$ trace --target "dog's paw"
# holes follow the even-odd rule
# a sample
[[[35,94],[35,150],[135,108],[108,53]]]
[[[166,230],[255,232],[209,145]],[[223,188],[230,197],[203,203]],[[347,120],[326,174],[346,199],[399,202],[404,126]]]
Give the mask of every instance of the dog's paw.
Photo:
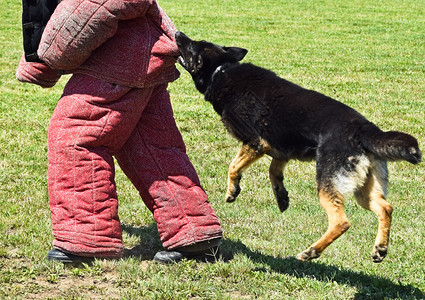
[[[385,257],[386,257],[388,249],[388,247],[384,246],[375,246],[373,252],[372,251],[372,256],[373,262],[378,263],[382,262]]]
[[[315,248],[311,247],[310,248],[304,251],[297,255],[296,259],[300,261],[309,261],[316,258],[320,257],[320,255]]]
[[[289,207],[289,199],[288,192],[285,190],[287,189],[280,189],[276,191],[276,198],[280,211],[283,212]]]
[[[235,186],[233,190],[232,191],[228,191],[225,197],[225,201],[229,203],[234,202],[239,194],[241,190],[242,189],[238,186]]]
[[[237,198],[229,195],[226,195],[225,200],[226,202],[231,203],[235,201],[236,199]]]

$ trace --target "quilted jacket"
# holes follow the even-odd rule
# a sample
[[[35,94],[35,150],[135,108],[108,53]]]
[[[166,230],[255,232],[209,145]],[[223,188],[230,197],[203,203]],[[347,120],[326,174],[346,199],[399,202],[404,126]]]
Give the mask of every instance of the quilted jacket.
[[[63,70],[63,73],[83,73],[111,83],[138,88],[153,86],[172,81],[178,78],[179,74],[175,66],[175,58],[179,53],[174,38],[176,29],[172,22],[155,0],[63,0],[57,7],[46,26],[38,50],[38,56],[52,69]]]

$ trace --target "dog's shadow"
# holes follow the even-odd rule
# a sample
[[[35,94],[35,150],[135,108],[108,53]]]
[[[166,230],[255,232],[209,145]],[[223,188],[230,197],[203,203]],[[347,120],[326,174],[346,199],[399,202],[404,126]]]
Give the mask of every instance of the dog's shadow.
[[[254,262],[269,266],[255,270],[267,272],[270,269],[275,272],[298,278],[310,278],[319,281],[327,282],[332,281],[344,285],[356,287],[358,291],[354,298],[355,299],[425,299],[425,294],[419,289],[411,285],[397,284],[386,278],[345,269],[341,269],[337,267],[323,264],[319,261],[309,262],[301,262],[292,257],[278,258],[252,250],[245,245],[240,241],[236,241],[229,239],[225,239],[222,244],[221,251],[221,260],[225,262],[231,262],[236,254],[242,254],[250,259]],[[123,230],[130,235],[134,235],[140,237],[141,243],[130,249],[125,249],[124,257],[136,257],[142,260],[151,260],[157,251],[162,248],[155,223],[144,227],[138,228],[127,225],[123,225]]]
[[[231,260],[236,253],[240,253],[251,259],[252,261],[267,265],[275,272],[299,278],[311,278],[315,280],[326,282],[333,281],[341,284],[355,287],[358,291],[354,299],[425,299],[425,294],[419,289],[411,285],[396,284],[390,280],[383,277],[371,275],[346,269],[341,269],[337,267],[323,264],[319,261],[309,262],[302,262],[297,260],[293,257],[278,258],[257,252],[250,249],[240,241],[224,240],[222,254],[224,259]]]

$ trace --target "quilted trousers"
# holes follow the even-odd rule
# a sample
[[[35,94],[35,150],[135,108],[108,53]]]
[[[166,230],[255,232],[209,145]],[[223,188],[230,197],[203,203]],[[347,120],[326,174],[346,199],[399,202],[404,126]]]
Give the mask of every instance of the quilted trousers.
[[[68,82],[54,112],[49,126],[48,139],[48,154],[49,162],[48,177],[49,197],[55,248],[78,255],[108,258],[117,258],[123,255],[122,231],[118,214],[118,202],[115,181],[114,156],[123,171],[140,193],[141,198],[152,213],[157,226],[164,248],[171,249],[221,237],[222,233],[218,219],[209,202],[206,194],[202,188],[195,170],[189,159],[180,133],[176,125],[166,85],[147,88],[131,88],[107,83],[89,76],[74,74]]]

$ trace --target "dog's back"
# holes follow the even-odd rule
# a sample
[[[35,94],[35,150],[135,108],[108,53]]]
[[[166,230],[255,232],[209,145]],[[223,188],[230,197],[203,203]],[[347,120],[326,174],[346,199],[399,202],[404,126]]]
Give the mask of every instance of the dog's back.
[[[317,92],[305,89],[280,77],[270,71],[251,64],[234,64],[224,67],[216,74],[205,95],[206,99],[213,104],[216,111],[221,115],[223,123],[236,138],[245,143],[254,143],[260,138],[268,141],[273,148],[277,150],[275,154],[286,159],[313,159],[318,145],[326,141],[335,143],[337,147],[353,148],[346,152],[370,152],[385,160],[394,160],[403,159],[414,163],[420,161],[420,153],[416,140],[407,134],[397,133],[385,133],[353,109],[331,98]]]

